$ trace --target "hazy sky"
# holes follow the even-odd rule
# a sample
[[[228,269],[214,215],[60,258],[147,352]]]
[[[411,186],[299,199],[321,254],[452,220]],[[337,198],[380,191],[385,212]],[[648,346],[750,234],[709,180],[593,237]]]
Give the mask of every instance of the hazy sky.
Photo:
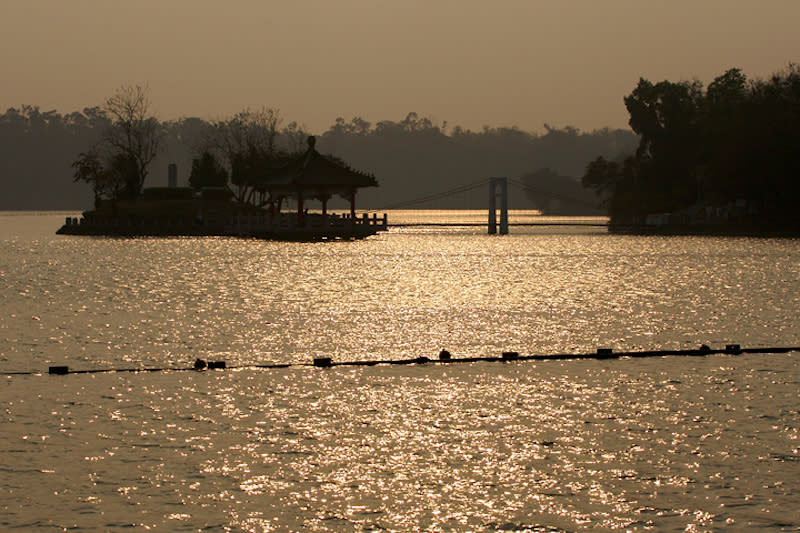
[[[360,116],[369,121],[400,120],[410,111],[471,129],[489,126],[514,126],[540,132],[544,122],[557,126],[573,125],[583,130],[627,126],[627,115],[622,102],[641,76],[655,81],[697,78],[706,84],[730,67],[741,67],[748,76],[762,77],[800,60],[800,0],[482,0],[304,0],[132,0],[0,0],[0,109],[28,104],[68,112],[99,104],[120,85],[148,84],[156,113],[162,119],[190,116],[221,119],[246,107],[277,107],[286,121],[297,121],[319,134],[340,117]]]

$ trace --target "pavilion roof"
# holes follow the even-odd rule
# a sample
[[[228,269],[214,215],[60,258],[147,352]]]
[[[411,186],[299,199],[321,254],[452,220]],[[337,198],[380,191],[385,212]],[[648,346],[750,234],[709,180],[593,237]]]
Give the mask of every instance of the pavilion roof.
[[[315,139],[312,135],[308,140],[308,150],[297,158],[290,158],[277,168],[270,170],[266,176],[261,177],[255,185],[263,187],[276,186],[298,186],[312,188],[369,187],[378,185],[377,181],[374,176],[351,168],[342,160],[333,156],[320,154],[315,147]]]

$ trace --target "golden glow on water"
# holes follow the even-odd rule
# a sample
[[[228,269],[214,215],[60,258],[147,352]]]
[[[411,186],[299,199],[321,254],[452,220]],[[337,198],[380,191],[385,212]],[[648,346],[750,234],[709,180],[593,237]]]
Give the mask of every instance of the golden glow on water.
[[[18,528],[294,531],[391,530],[689,530],[796,529],[800,489],[800,429],[797,424],[799,371],[797,354],[771,356],[753,355],[596,361],[280,369],[4,377],[2,392],[0,525]],[[598,345],[620,348],[688,347],[735,342],[751,345],[797,344],[800,301],[800,247],[792,240],[615,237],[582,230],[520,230],[507,237],[488,237],[479,229],[404,228],[360,242],[300,244],[231,239],[46,239],[1,241],[0,362],[5,370],[43,370],[50,364],[68,364],[71,368],[187,366],[197,357],[226,360],[231,365],[267,362],[308,362],[315,356],[364,360],[436,355],[445,346],[455,355],[489,355],[512,349],[524,353],[593,351]]]
[[[9,403],[6,413],[15,426],[3,425],[4,454],[14,460],[15,484],[6,491],[35,487],[31,502],[45,497],[53,510],[51,523],[61,525],[80,501],[83,528],[113,528],[114,518],[160,528],[176,521],[196,525],[227,524],[235,528],[328,531],[344,529],[514,529],[518,530],[748,528],[780,523],[795,524],[799,430],[796,419],[798,361],[791,355],[773,357],[766,368],[762,356],[638,360],[457,365],[452,367],[297,369],[293,370],[78,376],[57,381],[36,397]],[[6,385],[15,391],[41,378],[29,377]],[[45,418],[33,414],[46,404],[55,407]]]
[[[778,345],[798,332],[794,317],[800,301],[796,287],[799,271],[795,241],[618,238],[579,230],[549,231],[521,228],[504,238],[486,236],[483,229],[459,229],[435,233],[408,227],[361,242],[301,244],[232,239],[86,239],[76,248],[73,240],[54,240],[44,245],[12,243],[7,257],[22,258],[2,269],[14,273],[3,304],[12,360],[21,362],[23,370],[54,364],[182,366],[198,357],[227,360],[230,364],[307,361],[316,356],[352,359],[429,356],[446,346],[453,354],[482,355],[507,350],[534,353],[593,350],[598,344],[623,348],[694,347],[702,343],[742,342]],[[742,339],[741,324],[753,325]]]

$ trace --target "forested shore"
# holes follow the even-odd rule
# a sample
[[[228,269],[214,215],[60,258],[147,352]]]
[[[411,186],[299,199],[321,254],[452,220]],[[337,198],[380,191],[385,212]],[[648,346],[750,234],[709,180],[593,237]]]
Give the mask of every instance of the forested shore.
[[[730,69],[704,88],[699,81],[662,82],[654,83],[642,78],[624,101],[630,116],[629,125],[641,139],[634,155],[613,160],[600,156],[590,163],[582,181],[606,199],[612,227],[624,231],[681,233],[800,234],[800,211],[796,208],[800,193],[800,67],[790,65],[766,79],[749,79],[740,69]]]
[[[530,191],[512,191],[512,208],[538,208],[549,214],[610,214],[612,229],[696,233],[799,232],[800,214],[793,206],[800,192],[800,69],[793,64],[766,79],[750,79],[738,69],[730,69],[705,87],[699,81],[651,82],[642,78],[630,94],[622,99],[630,115],[630,130],[610,129],[582,132],[572,127],[544,127],[544,133],[527,132],[514,127],[487,127],[475,132],[410,113],[402,120],[371,123],[357,117],[338,120],[316,138],[320,150],[376,177],[381,186],[364,192],[361,207],[375,209],[401,204],[493,176],[521,177]],[[115,120],[107,105],[64,114],[25,105],[0,114],[0,210],[84,209],[91,206],[97,192],[80,178],[86,167],[76,167],[107,135]],[[192,163],[213,152],[234,194],[237,173],[258,171],[251,162],[301,151],[310,131],[280,115],[279,110],[265,107],[218,120],[191,118],[163,121],[148,116],[148,124],[157,130],[158,146],[146,164],[137,166],[135,196],[145,187],[166,186],[168,163],[177,163],[179,185],[189,185]],[[485,208],[485,196],[475,194],[467,198],[454,197],[423,208]]]
[[[375,175],[381,185],[363,194],[362,206],[376,209],[447,190],[491,176],[524,177],[533,188],[542,187],[545,193],[528,199],[522,192],[513,191],[512,207],[544,209],[554,214],[599,212],[590,205],[596,201],[591,191],[581,191],[580,178],[588,162],[598,155],[613,159],[634,150],[638,139],[632,131],[605,129],[584,133],[574,128],[545,126],[544,133],[527,132],[514,127],[486,127],[479,131],[472,131],[434,121],[411,112],[401,120],[370,123],[358,117],[338,120],[317,137],[319,150],[342,159],[352,166]],[[78,156],[96,145],[110,125],[110,118],[101,106],[68,113],[44,111],[32,104],[7,109],[0,118],[0,210],[86,209],[93,204],[93,190],[86,183],[73,183],[73,164]],[[192,117],[158,122],[161,136],[160,148],[150,165],[144,187],[166,186],[168,164],[177,163],[180,185],[187,185],[193,160],[200,156],[214,130],[221,122]],[[277,113],[277,120],[271,125],[277,146],[286,151],[300,150],[311,132]],[[485,196],[478,195],[441,202],[434,208],[485,208]],[[580,196],[574,205],[556,199]]]

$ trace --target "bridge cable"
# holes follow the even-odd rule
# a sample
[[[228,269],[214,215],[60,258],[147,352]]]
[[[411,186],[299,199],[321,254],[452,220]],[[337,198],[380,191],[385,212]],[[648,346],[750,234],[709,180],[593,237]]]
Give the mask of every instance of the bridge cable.
[[[410,200],[394,203],[375,210],[373,211],[379,211],[395,209],[400,209],[456,195],[457,194],[470,191],[485,185],[490,181],[487,177],[480,180],[464,185],[445,191]]]
[[[538,187],[529,185],[517,179],[509,179],[508,183],[522,190],[527,193],[532,193],[536,195],[551,199],[563,201],[575,205],[579,205],[585,207],[589,207],[593,209],[598,209],[597,204],[573,197],[552,192],[548,190]]]

